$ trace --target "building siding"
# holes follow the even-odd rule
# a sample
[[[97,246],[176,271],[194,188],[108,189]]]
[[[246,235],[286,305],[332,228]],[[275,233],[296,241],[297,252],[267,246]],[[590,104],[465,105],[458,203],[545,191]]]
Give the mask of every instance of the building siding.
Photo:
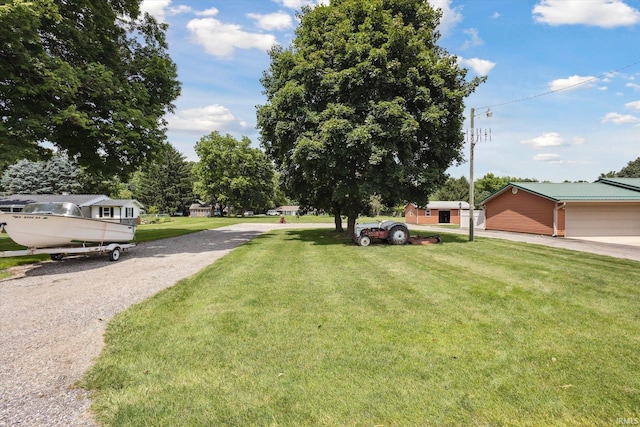
[[[534,234],[553,235],[553,214],[556,203],[520,189],[515,195],[509,188],[486,203],[486,230],[494,230],[529,233]],[[564,212],[561,208],[558,212],[559,235],[564,235]],[[562,227],[562,234],[559,233]]]

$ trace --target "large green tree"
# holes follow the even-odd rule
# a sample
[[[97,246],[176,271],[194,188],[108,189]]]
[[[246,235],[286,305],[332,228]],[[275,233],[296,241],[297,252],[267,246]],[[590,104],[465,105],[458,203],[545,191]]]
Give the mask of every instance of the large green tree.
[[[330,5],[304,9],[290,48],[275,47],[270,51],[271,63],[262,80],[268,103],[259,107],[257,115],[263,147],[279,168],[290,196],[311,207],[334,212],[337,231],[342,229],[340,215],[347,215],[350,231],[359,213],[367,209],[371,195],[378,194],[385,205],[392,206],[404,200],[426,202],[430,194],[447,179],[445,172],[449,166],[462,160],[463,134],[463,101],[481,82],[480,77],[466,81],[467,70],[458,66],[456,58],[437,45],[439,35],[436,30],[441,14],[423,0],[332,0]]]
[[[469,199],[469,191],[470,187],[469,182],[466,177],[463,176],[459,178],[448,177],[447,181],[436,191],[433,197],[433,200],[450,201],[465,201]]]
[[[168,55],[165,37],[166,25],[158,23],[147,14],[140,16],[140,0],[11,0],[0,4],[0,147],[0,166],[10,164],[23,157],[34,159],[46,153],[46,142],[64,151],[82,166],[108,174],[128,174],[146,161],[165,141],[165,113],[172,110],[180,89],[175,65]]]
[[[201,160],[194,165],[194,172],[196,179],[195,189],[197,194],[207,200],[220,205],[222,210],[227,207],[237,212],[255,209],[269,205],[274,197],[274,166],[260,149],[251,147],[249,138],[244,137],[239,141],[229,134],[222,136],[219,132],[215,131],[196,142],[195,150]]]
[[[192,163],[188,162],[185,157],[171,145],[167,143],[160,154],[150,163],[141,169],[141,173],[137,176],[132,191],[135,198],[141,202],[148,208],[154,207],[160,212],[173,214],[177,212],[186,212],[188,208],[194,199],[193,190],[194,181],[192,171]]]

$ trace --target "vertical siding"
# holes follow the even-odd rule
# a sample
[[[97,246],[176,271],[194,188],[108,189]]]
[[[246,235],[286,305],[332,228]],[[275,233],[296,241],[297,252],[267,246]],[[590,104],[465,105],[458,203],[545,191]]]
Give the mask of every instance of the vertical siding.
[[[555,206],[555,202],[535,195],[526,191],[519,189],[517,193],[513,194],[510,187],[486,203],[486,230],[494,230],[520,232],[534,234],[553,235],[553,211]],[[563,209],[557,213],[564,216]]]

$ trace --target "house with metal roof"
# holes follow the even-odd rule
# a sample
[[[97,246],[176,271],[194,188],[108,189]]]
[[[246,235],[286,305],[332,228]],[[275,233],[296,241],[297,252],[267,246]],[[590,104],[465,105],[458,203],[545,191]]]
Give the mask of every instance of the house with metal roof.
[[[529,182],[511,182],[481,202],[485,212],[486,229],[568,237],[619,236],[640,236],[640,178],[607,178],[591,183],[551,183]]]

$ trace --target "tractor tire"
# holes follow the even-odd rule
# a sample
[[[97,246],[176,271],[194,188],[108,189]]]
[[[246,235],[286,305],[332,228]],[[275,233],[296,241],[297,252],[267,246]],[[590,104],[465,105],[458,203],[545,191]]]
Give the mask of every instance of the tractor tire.
[[[365,247],[370,245],[371,241],[371,238],[367,235],[362,234],[359,238],[358,241],[358,245],[361,246]]]
[[[400,225],[394,225],[389,231],[387,238],[389,243],[393,245],[403,245],[408,243],[410,235],[407,227]]]

